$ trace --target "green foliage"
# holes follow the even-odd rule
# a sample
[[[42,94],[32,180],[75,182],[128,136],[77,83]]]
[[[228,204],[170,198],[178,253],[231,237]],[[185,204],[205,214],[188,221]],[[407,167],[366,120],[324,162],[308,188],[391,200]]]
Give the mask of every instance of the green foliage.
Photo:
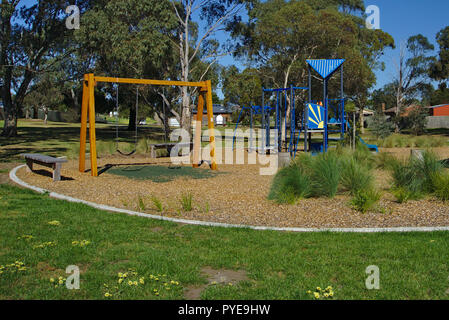
[[[310,177],[305,174],[305,170],[300,167],[295,165],[291,165],[280,170],[276,175],[273,180],[273,181],[268,198],[270,200],[274,200],[278,203],[285,203],[292,204],[296,202],[296,200],[309,197],[311,194],[312,190]]]
[[[436,136],[419,136],[417,137],[397,134],[393,134],[385,139],[377,141],[377,143],[380,147],[387,148],[413,147],[422,148],[441,147],[448,146],[447,139],[448,138]]]
[[[441,81],[445,81],[449,76],[449,26],[448,26],[438,32],[436,39],[440,47],[440,50],[438,60],[432,65],[430,74],[433,79]]]
[[[443,167],[436,155],[428,151],[423,153],[422,159],[415,157],[411,157],[407,160],[397,160],[392,162],[390,167],[392,172],[393,184],[396,189],[404,189],[415,195],[416,198],[423,194],[433,192],[434,187],[433,182],[434,177],[442,172]]]
[[[313,185],[313,194],[317,196],[325,196],[331,198],[335,197],[337,192],[341,177],[341,162],[340,162],[337,154],[333,152],[329,152],[327,153],[318,155],[314,160],[311,167],[312,171],[311,173],[312,177]]]
[[[392,193],[395,197],[396,198],[398,203],[402,204],[407,202],[410,200],[419,200],[422,196],[423,195],[415,191],[411,191],[407,188],[403,187],[398,187],[400,188],[396,188],[392,189]]]
[[[181,194],[180,202],[181,206],[184,211],[189,212],[193,210],[193,197],[192,193],[189,192],[182,195]]]
[[[428,113],[427,110],[422,107],[415,107],[410,112],[406,118],[406,128],[409,128],[413,134],[418,135],[424,133],[426,126]]]
[[[151,198],[150,198],[154,206],[157,210],[159,212],[163,212],[164,210],[164,208],[161,200],[155,196],[151,196]]]
[[[383,113],[379,112],[375,112],[375,114],[370,123],[369,127],[371,131],[375,136],[378,139],[384,139],[392,134],[392,133],[394,129],[394,124],[388,121],[386,117]]]
[[[146,210],[146,205],[142,196],[140,195],[138,195],[138,207],[139,211],[143,212],[144,211]]]
[[[373,189],[368,189],[366,190],[361,190],[356,193],[352,199],[351,202],[354,208],[358,211],[362,213],[365,213],[374,208],[374,206],[378,203],[381,198],[381,193]]]
[[[432,183],[435,196],[439,199],[443,201],[449,201],[449,175],[446,171],[446,173],[443,173],[435,174],[432,179]]]
[[[373,185],[374,180],[374,176],[370,169],[357,161],[355,158],[352,157],[348,159],[344,159],[342,164],[341,183],[343,187],[349,191],[351,195],[355,195],[363,190],[371,189]]]

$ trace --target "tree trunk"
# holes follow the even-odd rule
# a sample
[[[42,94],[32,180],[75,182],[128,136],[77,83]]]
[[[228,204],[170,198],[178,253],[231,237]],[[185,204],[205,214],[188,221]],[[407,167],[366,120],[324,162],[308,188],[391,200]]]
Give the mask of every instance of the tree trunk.
[[[191,123],[192,121],[191,116],[191,112],[190,97],[188,91],[188,87],[182,87],[182,107],[181,124],[181,128],[190,134],[191,132]]]
[[[360,124],[360,130],[361,134],[364,134],[365,133],[364,122],[365,118],[364,120],[364,110],[363,108],[359,108],[360,112],[359,118]]]
[[[7,137],[13,137],[17,136],[17,128],[18,116],[17,109],[12,103],[5,103],[4,105],[4,109],[5,119],[4,124],[3,131],[1,135]]]

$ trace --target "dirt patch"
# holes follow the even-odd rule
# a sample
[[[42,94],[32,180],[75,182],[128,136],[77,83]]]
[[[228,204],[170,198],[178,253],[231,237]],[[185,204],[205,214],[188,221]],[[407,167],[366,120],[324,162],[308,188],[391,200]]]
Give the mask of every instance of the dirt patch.
[[[246,271],[242,270],[232,270],[224,269],[216,270],[210,267],[205,267],[201,269],[202,275],[207,278],[208,283],[207,285],[187,287],[185,293],[185,298],[189,300],[200,300],[201,294],[207,287],[215,285],[236,285],[240,282],[249,280]]]
[[[4,163],[0,162],[0,184],[5,184],[10,183],[9,174],[10,171],[15,167],[19,165],[18,163]]]
[[[153,227],[155,228],[151,228],[150,230],[155,233],[159,233],[164,231],[164,228],[160,227]]]

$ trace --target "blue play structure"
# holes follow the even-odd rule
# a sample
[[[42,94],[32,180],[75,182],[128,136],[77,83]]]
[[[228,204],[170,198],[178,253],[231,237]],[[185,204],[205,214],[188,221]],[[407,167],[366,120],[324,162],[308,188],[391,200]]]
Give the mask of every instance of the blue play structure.
[[[297,154],[299,142],[303,139],[305,152],[327,152],[329,145],[329,141],[341,141],[350,127],[345,112],[344,81],[343,63],[345,59],[322,59],[318,60],[307,60],[308,72],[308,87],[296,87],[292,86],[288,88],[270,89],[263,88],[262,97],[262,106],[242,107],[236,127],[237,131],[243,113],[249,110],[251,118],[250,124],[253,129],[255,115],[261,115],[262,143],[257,150],[263,152],[273,151],[282,152],[289,152],[293,156]],[[340,70],[340,98],[330,100],[328,91],[329,81],[338,70]],[[323,84],[323,94],[321,100],[313,100],[312,89],[312,74],[313,70],[319,75]],[[299,108],[295,105],[297,90],[308,91],[308,99],[304,106]],[[321,143],[312,142],[312,134],[322,134],[323,138]],[[271,129],[276,129],[277,135],[272,143]],[[339,133],[339,138],[329,138],[330,133]],[[251,135],[249,151],[253,150],[253,139]],[[274,126],[270,123],[273,116],[275,120]],[[288,100],[290,100],[290,112],[288,112]]]
[[[369,149],[369,150],[374,151],[378,153],[379,153],[378,146],[373,144],[368,144],[360,137],[359,136],[359,141]]]

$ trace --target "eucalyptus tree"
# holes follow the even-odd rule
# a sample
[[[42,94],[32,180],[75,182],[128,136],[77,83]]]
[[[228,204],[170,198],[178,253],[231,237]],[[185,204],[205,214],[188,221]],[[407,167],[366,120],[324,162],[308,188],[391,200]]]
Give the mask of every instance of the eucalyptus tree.
[[[4,108],[5,118],[2,136],[12,137],[17,135],[17,128],[18,116],[25,98],[34,79],[41,74],[53,71],[60,61],[66,58],[68,50],[65,46],[65,41],[73,31],[66,28],[65,20],[66,16],[65,11],[68,6],[73,5],[74,1],[54,0],[39,0],[30,6],[22,5],[20,0],[3,0],[0,5],[0,74],[2,79],[1,92]],[[88,5],[90,1],[75,1],[82,13]]]
[[[307,82],[307,68],[305,60],[320,58],[345,58],[345,93],[355,101],[358,106],[363,104],[367,99],[368,89],[375,83],[374,68],[379,67],[378,60],[385,48],[394,44],[392,37],[380,30],[367,30],[363,19],[356,14],[363,14],[363,1],[316,1],[308,0],[300,1],[271,0],[258,4],[249,13],[249,22],[235,27],[234,35],[240,43],[240,56],[250,61],[260,72],[266,86],[286,87],[292,84],[296,86],[304,86]],[[305,102],[306,93],[302,92],[296,97]],[[338,90],[336,83],[331,83],[331,89]],[[319,95],[322,90],[313,90],[319,94],[314,99],[320,99]],[[287,97],[289,105],[287,115],[289,117],[291,103]],[[316,77],[315,84],[323,80]]]
[[[437,33],[436,39],[439,45],[440,49],[438,57],[434,64],[432,66],[430,74],[432,78],[441,82],[447,82],[449,79],[449,25]]]
[[[180,80],[185,81],[200,81],[204,80],[210,68],[217,63],[220,58],[231,53],[232,49],[224,43],[220,43],[217,39],[219,33],[225,31],[230,31],[233,24],[241,19],[240,15],[245,8],[250,8],[254,0],[171,0],[173,10],[177,18],[178,27],[176,37],[173,42],[177,52],[179,52],[180,74]],[[181,125],[188,133],[191,129],[191,113],[193,108],[191,98],[192,92],[186,87],[182,87],[181,92],[181,100],[182,106]],[[192,73],[192,66],[196,60],[199,64],[206,67],[200,75]],[[197,76],[195,79],[193,75]]]
[[[394,81],[395,86],[396,100],[395,112],[397,120],[398,119],[405,106],[405,102],[410,99],[416,97],[420,90],[426,83],[429,77],[429,70],[436,60],[428,54],[435,49],[425,36],[419,34],[409,38],[406,43],[401,44],[399,59],[396,63],[396,73]],[[398,120],[396,123],[396,132],[399,132],[400,129]]]

